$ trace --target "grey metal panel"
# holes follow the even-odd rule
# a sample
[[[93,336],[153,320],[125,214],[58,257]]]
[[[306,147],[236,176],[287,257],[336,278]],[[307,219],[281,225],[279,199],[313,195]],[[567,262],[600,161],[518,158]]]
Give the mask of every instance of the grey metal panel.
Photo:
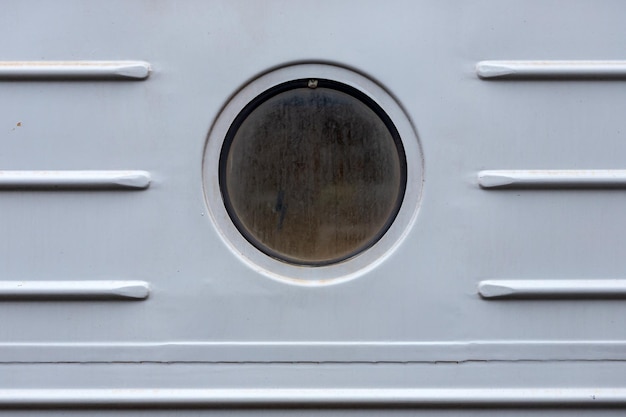
[[[54,190],[62,189],[71,190],[126,189],[146,189],[150,183],[150,174],[144,171],[0,171],[0,190],[39,190],[43,189]]]
[[[139,80],[146,79],[150,73],[150,66],[147,62],[124,61],[117,62],[113,61],[33,61],[29,62],[11,61],[0,61],[0,81],[5,80],[15,81],[22,80],[116,80],[120,79]]]
[[[626,78],[626,61],[559,61],[547,60],[545,61],[483,61],[478,63],[476,67],[477,74],[480,78],[487,79],[554,79],[558,80],[587,78],[596,79],[622,79]]]
[[[184,407],[221,408],[227,407],[256,408],[290,408],[299,407],[354,408],[391,407],[395,408],[520,407],[535,407],[591,408],[624,407],[626,403],[626,390],[615,388],[608,389],[588,388],[551,389],[541,388],[490,389],[426,388],[365,389],[361,388],[340,389],[332,388],[303,389],[293,388],[232,388],[210,389],[198,388],[176,389],[149,388],[139,389],[101,389],[14,389],[0,390],[0,407],[15,408],[157,408]]]
[[[229,363],[213,376],[213,389],[308,388],[294,376],[275,386],[258,376],[250,386],[243,380],[219,378],[238,362],[267,363],[260,375],[283,375],[271,362],[293,362],[297,372],[305,362],[343,362],[338,368],[318,367],[306,375],[317,375],[317,388],[352,389],[359,385],[358,361],[373,366],[366,388],[388,390],[434,389],[443,394],[548,388],[585,396],[597,389],[621,393],[626,329],[626,305],[619,299],[588,299],[487,301],[477,291],[482,281],[534,281],[565,284],[624,279],[625,228],[621,177],[626,151],[624,81],[601,65],[568,67],[515,80],[489,82],[476,76],[484,62],[624,62],[624,4],[610,1],[529,1],[505,4],[494,1],[319,2],[314,5],[297,2],[195,1],[84,2],[68,0],[56,4],[33,1],[3,2],[0,29],[0,61],[47,65],[53,62],[140,62],[141,82],[119,82],[110,74],[86,72],[43,73],[0,83],[0,170],[18,172],[113,172],[141,168],[139,193],[107,186],[104,193],[82,176],[44,187],[35,174],[28,187],[0,193],[0,279],[12,282],[98,282],[110,280],[150,282],[150,298],[138,303],[0,301],[0,359],[3,369],[25,366],[20,385],[1,387],[44,396],[56,389],[116,389],[134,373],[111,362],[156,362],[131,388],[201,389],[211,384],[199,377],[169,385],[166,377],[190,372],[171,368],[170,362]],[[376,83],[400,104],[418,135],[424,160],[424,181],[418,214],[388,256],[347,280],[328,285],[291,285],[262,275],[227,245],[208,212],[203,189],[202,166],[207,137],[218,115],[237,91],[269,70],[300,62],[329,64],[354,71]],[[480,188],[479,173],[565,173],[558,181],[521,175],[522,188]],[[485,361],[489,366],[463,368],[467,379],[438,378],[435,362]],[[76,386],[63,362],[76,362],[95,375]],[[429,366],[403,368],[390,377],[375,363],[421,363]],[[426,378],[421,383],[400,377],[414,372]],[[499,376],[492,380],[479,379],[485,373]],[[69,403],[80,397],[68,390]]]
[[[462,410],[495,409],[501,412],[517,407],[529,412],[540,408],[545,413],[557,406],[564,406],[571,414],[588,415],[606,408],[609,398],[614,406],[619,406],[621,390],[617,388],[623,381],[622,364],[578,362],[500,363],[475,362],[462,364],[449,363],[429,364],[225,364],[171,364],[167,367],[157,364],[95,364],[91,366],[59,364],[27,365],[2,365],[3,374],[12,379],[3,383],[0,392],[5,407],[31,408],[35,405],[46,410],[81,408],[91,411],[100,408],[119,410],[145,408],[153,410],[177,408],[184,410],[198,408],[213,412],[217,408],[237,408],[238,399],[249,402],[238,406],[259,411],[271,403],[273,411],[285,407],[293,410],[313,407],[346,412],[346,408],[366,409],[375,404],[393,409],[403,408],[421,412],[455,410],[457,416]],[[582,379],[587,385],[562,389],[569,381]],[[523,379],[530,388],[509,388]],[[39,378],[38,389],[30,388],[33,378]],[[66,377],[60,380],[53,372],[60,372]]]
[[[491,280],[479,282],[479,294],[486,299],[543,299],[552,300],[572,298],[583,299],[605,298],[605,299],[626,297],[626,280],[611,280],[592,279],[588,280]]]
[[[17,301],[84,300],[139,300],[146,299],[149,294],[149,285],[145,282],[137,281],[15,281],[2,280],[0,284],[0,301],[12,300]]]
[[[621,188],[626,186],[626,171],[622,170],[490,170],[478,172],[478,182],[481,187],[486,188],[550,188],[581,189],[604,188]]]

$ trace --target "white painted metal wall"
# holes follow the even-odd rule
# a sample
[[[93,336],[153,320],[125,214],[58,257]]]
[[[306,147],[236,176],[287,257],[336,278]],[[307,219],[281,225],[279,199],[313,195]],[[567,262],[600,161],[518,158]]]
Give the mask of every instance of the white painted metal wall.
[[[189,415],[266,413],[274,415],[395,414],[477,415],[621,415],[626,404],[626,198],[626,104],[625,3],[616,1],[263,1],[4,1],[0,1],[0,390],[0,408],[16,415],[64,414],[76,407],[75,415],[167,415],[179,408]],[[389,95],[415,133],[403,139],[419,158],[410,159],[409,212],[394,241],[354,268],[322,270],[308,267],[291,282],[288,269],[273,277],[271,267],[234,249],[211,208],[220,192],[213,187],[208,139],[235,94],[276,69],[292,68],[294,64],[318,65],[358,74]]]

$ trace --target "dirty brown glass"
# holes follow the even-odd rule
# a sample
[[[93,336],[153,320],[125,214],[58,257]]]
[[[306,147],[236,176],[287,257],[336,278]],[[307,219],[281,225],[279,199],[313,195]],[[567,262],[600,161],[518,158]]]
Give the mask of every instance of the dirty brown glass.
[[[248,105],[233,123],[222,151],[220,181],[225,202],[232,220],[248,241],[267,254],[283,261],[306,265],[324,265],[345,260],[370,247],[384,234],[397,214],[404,193],[406,173],[405,159],[400,140],[390,120],[375,103],[357,91],[342,84],[312,80],[286,84],[263,95]]]

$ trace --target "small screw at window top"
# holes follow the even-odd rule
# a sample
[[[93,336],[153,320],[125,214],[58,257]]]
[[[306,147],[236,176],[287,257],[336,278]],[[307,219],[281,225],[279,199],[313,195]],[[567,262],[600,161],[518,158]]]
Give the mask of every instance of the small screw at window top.
[[[317,88],[318,84],[318,80],[314,79],[310,79],[308,82],[308,87],[312,89],[313,89]]]

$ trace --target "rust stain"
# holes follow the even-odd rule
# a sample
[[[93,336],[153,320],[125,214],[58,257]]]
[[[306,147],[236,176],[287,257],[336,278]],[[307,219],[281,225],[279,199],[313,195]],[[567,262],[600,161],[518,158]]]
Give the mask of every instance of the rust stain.
[[[22,122],[17,122],[16,126],[19,127],[23,126],[22,125]]]

